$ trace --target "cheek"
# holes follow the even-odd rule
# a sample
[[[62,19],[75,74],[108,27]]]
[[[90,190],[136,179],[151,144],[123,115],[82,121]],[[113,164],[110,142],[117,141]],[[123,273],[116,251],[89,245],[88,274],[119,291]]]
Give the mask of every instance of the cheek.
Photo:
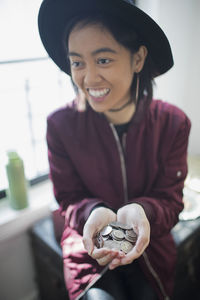
[[[73,82],[79,87],[80,87],[81,83],[81,79],[79,74],[75,72],[72,71],[71,75],[72,77]]]
[[[132,74],[127,74],[127,72],[121,73],[120,72],[120,76],[113,76],[112,81],[112,85],[118,93],[124,93],[124,91],[129,89],[131,84],[132,84],[132,80],[133,78]]]
[[[118,87],[118,88],[123,87],[129,86],[132,82],[134,76],[134,72],[129,64],[123,63],[125,64],[121,65],[116,69],[112,72],[112,76],[109,77],[112,78],[112,82],[119,86]]]
[[[107,69],[100,73],[101,72],[99,72],[101,76],[104,80],[108,82],[113,86],[117,87],[121,81],[123,77],[121,75],[120,70],[119,72],[118,68],[110,68],[112,69]]]

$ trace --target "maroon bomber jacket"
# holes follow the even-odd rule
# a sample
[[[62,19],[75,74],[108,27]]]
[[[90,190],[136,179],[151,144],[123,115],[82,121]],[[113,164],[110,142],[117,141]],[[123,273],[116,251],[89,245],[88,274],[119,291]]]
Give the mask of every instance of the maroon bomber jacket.
[[[83,227],[92,209],[97,205],[103,203],[112,209],[117,210],[128,203],[137,203],[143,206],[151,227],[151,236],[150,243],[144,253],[138,260],[145,275],[154,287],[160,299],[168,299],[172,293],[176,256],[176,249],[170,231],[178,221],[178,216],[183,208],[182,193],[185,178],[187,174],[187,150],[190,122],[186,115],[178,108],[170,104],[154,99],[139,122],[135,122],[134,116],[129,126],[127,134],[123,136],[123,150],[113,125],[109,123],[103,114],[95,112],[89,106],[85,112],[77,111],[75,103],[60,109],[48,116],[47,138],[50,169],[50,174],[53,184],[55,196],[60,206],[61,213],[66,216],[65,227],[61,241],[63,252],[65,281],[71,300],[79,298],[103,273],[105,269],[97,264],[84,250],[82,242],[82,235]]]

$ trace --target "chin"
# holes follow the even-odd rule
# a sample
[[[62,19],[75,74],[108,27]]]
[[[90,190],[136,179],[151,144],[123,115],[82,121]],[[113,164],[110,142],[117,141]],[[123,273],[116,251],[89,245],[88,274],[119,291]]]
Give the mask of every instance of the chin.
[[[92,109],[97,112],[102,113],[106,112],[106,111],[109,109],[104,107],[106,106],[99,104],[100,105],[95,105],[92,103],[91,103],[88,101],[89,104]]]

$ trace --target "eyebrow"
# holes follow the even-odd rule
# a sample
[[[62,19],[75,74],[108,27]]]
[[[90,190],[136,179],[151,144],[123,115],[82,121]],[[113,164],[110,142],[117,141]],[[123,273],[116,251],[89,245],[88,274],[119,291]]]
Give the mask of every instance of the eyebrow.
[[[107,52],[116,54],[118,53],[114,50],[110,48],[101,48],[94,50],[92,53],[93,56],[96,56],[94,55],[104,52],[102,53]],[[68,57],[71,56],[75,56],[82,57],[82,55],[78,53],[74,52],[70,52],[68,53]]]

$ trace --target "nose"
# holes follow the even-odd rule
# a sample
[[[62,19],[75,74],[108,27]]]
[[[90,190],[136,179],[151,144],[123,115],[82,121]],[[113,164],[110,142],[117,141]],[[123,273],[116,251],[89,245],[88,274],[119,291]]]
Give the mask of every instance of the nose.
[[[85,69],[85,71],[84,82],[86,86],[93,86],[98,83],[101,82],[101,77],[99,73],[98,67],[94,64],[88,64]]]

